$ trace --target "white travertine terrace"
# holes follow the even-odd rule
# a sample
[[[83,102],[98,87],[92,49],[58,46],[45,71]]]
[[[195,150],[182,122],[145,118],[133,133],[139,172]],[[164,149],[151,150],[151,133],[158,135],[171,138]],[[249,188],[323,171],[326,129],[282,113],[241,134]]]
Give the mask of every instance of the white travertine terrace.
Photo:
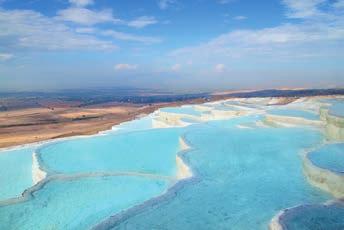
[[[181,150],[181,151],[185,151],[190,149],[191,148],[185,141],[182,137],[179,138],[179,142]]]
[[[192,177],[192,173],[190,169],[184,162],[181,157],[180,158],[177,154],[176,158],[177,172],[177,179],[179,180],[186,179]]]
[[[37,154],[35,151],[32,156],[32,179],[34,183],[35,184],[36,184],[45,179],[47,174],[47,173],[40,168],[38,159],[37,158]]]
[[[195,110],[202,112],[210,111],[213,109],[209,106],[203,105],[194,105]]]
[[[177,172],[177,179],[179,179],[179,180],[188,178],[192,177],[192,173],[190,168],[185,163],[179,155],[176,156]],[[181,154],[185,154],[185,150],[186,151],[192,148],[185,142],[185,140],[181,137],[180,136],[179,141],[181,152]]]
[[[285,127],[291,127],[297,125],[307,125],[311,126],[322,127],[324,124],[324,122],[315,120],[309,120],[304,118],[298,117],[283,116],[267,114],[265,117],[265,122],[268,124],[280,126]]]
[[[280,221],[279,221],[281,216],[283,215],[285,211],[283,210],[284,211],[279,211],[277,215],[274,216],[270,222],[269,226],[269,230],[283,230],[283,228],[280,223]]]
[[[321,189],[330,193],[337,198],[342,199],[344,198],[344,174],[336,173],[329,170],[318,167],[312,163],[310,159],[307,157],[308,153],[303,154],[303,166],[304,172],[307,178],[311,184]]]
[[[172,126],[166,123],[160,119],[158,118],[153,118],[152,121],[152,127],[155,128],[168,128],[172,127]]]
[[[344,117],[338,117],[331,115],[327,112],[322,111],[325,115],[326,119],[326,125],[325,130],[327,137],[331,140],[340,141],[344,141]]]
[[[153,127],[156,128],[175,127],[182,127],[188,125],[188,123],[180,121],[183,118],[197,119],[197,117],[192,115],[184,114],[171,113],[167,112],[160,111],[157,113],[158,117],[153,120]]]

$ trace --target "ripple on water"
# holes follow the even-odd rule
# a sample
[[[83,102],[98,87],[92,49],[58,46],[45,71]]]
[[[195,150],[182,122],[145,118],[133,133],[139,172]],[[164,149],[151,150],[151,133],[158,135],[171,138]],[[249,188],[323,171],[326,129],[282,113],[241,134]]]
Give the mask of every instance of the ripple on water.
[[[329,170],[336,173],[340,173],[344,175],[344,144],[328,144],[316,150],[315,150],[308,154],[308,157],[312,163],[318,167]]]
[[[189,127],[185,136],[188,141],[195,149],[185,155],[187,161],[199,179],[198,183],[187,185],[175,193],[174,197],[159,203],[152,208],[148,207],[139,214],[115,223],[112,229],[241,229],[266,229],[271,219],[279,210],[304,203],[313,203],[322,202],[328,199],[328,195],[310,185],[303,175],[301,158],[298,153],[302,149],[311,147],[322,141],[322,136],[319,132],[305,128],[299,129],[295,128],[287,129],[274,128],[240,129],[235,128],[237,124],[256,121],[257,117],[253,118],[242,118],[224,121],[218,121]]]
[[[112,133],[107,135],[88,138],[75,139],[47,145],[39,150],[39,155],[40,161],[46,171],[52,173],[65,173],[104,172],[112,172],[116,171],[120,172],[136,172],[158,174],[172,176],[176,174],[176,154],[179,150],[179,137],[182,129],[159,129],[121,134]]]
[[[44,187],[34,193],[32,198],[27,201],[0,207],[0,229],[21,229],[26,230],[35,229],[39,230],[54,229],[87,229],[114,213],[116,213],[135,205],[139,204],[152,197],[157,196],[164,192],[169,187],[169,181],[159,180],[154,180],[141,177],[133,177],[118,176],[114,177],[80,178],[76,180],[56,180],[48,182]]]
[[[24,148],[1,151],[0,154],[0,200],[3,200],[20,196],[23,191],[33,185],[32,174],[32,159],[33,147],[26,147]]]

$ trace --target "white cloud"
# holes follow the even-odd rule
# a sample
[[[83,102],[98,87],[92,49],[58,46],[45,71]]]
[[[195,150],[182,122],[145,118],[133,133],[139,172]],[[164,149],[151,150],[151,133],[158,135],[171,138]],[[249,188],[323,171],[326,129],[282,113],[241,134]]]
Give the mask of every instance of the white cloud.
[[[232,19],[237,20],[244,20],[248,18],[246,16],[238,15],[240,16],[236,16]]]
[[[283,63],[293,63],[293,65],[298,65],[298,60],[302,60],[308,63],[326,60],[338,60],[344,58],[344,14],[341,13],[340,9],[328,5],[324,8],[319,6],[312,12],[318,12],[312,16],[308,13],[301,13],[298,15],[309,15],[299,20],[273,27],[252,30],[235,30],[221,35],[199,45],[186,47],[174,50],[169,55],[172,60],[177,60],[184,63],[188,60],[193,60],[195,64],[193,69],[201,71],[207,71],[206,66],[216,66],[220,63],[226,66],[236,66],[236,68],[247,68],[244,63],[250,63],[254,66],[258,63],[269,63],[269,65],[275,65]],[[222,66],[214,67],[219,70]]]
[[[282,0],[283,4],[288,8],[287,15],[290,18],[306,18],[321,14],[320,13],[318,6],[324,3],[328,0]]]
[[[181,69],[181,65],[180,64],[176,64],[172,66],[171,69],[172,71],[176,72],[180,70]]]
[[[215,68],[215,72],[219,73],[223,73],[225,70],[225,65],[223,64],[216,64],[214,70]]]
[[[344,18],[342,16],[338,18],[334,18],[330,21],[324,20],[320,22],[312,20],[297,24],[284,24],[279,26],[257,30],[236,30],[219,36],[203,44],[196,46],[187,47],[175,50],[170,55],[176,58],[181,58],[197,60],[232,58],[236,58],[257,56],[261,55],[267,57],[285,55],[292,57],[309,56],[310,53],[317,53],[321,55],[317,49],[321,47],[329,47],[321,51],[326,53],[341,47],[337,45],[338,41],[344,41]]]
[[[122,63],[120,64],[115,65],[115,70],[118,71],[133,70],[137,69],[137,65],[135,65]]]
[[[75,23],[89,26],[101,23],[119,23],[122,21],[119,19],[117,19],[113,17],[112,10],[108,9],[97,11],[90,10],[85,8],[84,8],[73,7],[58,11],[57,14],[59,16],[55,17],[60,20],[67,21]]]
[[[157,43],[161,42],[161,40],[160,38],[145,36],[140,36],[132,34],[120,32],[113,30],[107,30],[102,32],[102,35],[106,36],[110,36],[116,39],[120,40],[129,41],[140,42],[149,44],[153,43]]]
[[[344,0],[339,0],[337,1],[332,5],[336,8],[339,9],[344,9]]]
[[[137,28],[141,28],[145,27],[149,25],[156,24],[158,22],[154,17],[148,16],[143,16],[138,18],[137,18],[129,22],[128,21],[128,26]]]
[[[11,59],[15,56],[13,54],[7,53],[0,53],[0,61],[6,61]]]
[[[94,1],[92,0],[69,0],[70,3],[78,7],[83,7],[94,4]]]
[[[87,34],[92,34],[96,32],[97,31],[96,28],[92,27],[79,27],[81,28],[77,28],[74,30],[78,33]]]
[[[93,36],[79,34],[75,32],[75,30],[52,18],[47,17],[37,12],[29,10],[6,10],[0,9],[0,47],[5,47],[8,49],[24,49],[47,50],[109,50],[117,47],[112,42],[101,40]]]
[[[158,0],[158,5],[160,9],[164,10],[168,8],[172,5],[176,4],[177,1],[175,0]]]

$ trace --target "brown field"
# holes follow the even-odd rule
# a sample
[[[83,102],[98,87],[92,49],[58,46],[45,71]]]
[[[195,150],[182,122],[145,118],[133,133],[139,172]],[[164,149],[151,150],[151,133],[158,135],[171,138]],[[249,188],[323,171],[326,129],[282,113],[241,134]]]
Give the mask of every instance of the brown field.
[[[189,103],[199,103],[204,101],[201,99],[191,101],[168,103],[163,103],[148,105],[126,104],[110,103],[95,105],[87,107],[79,107],[75,105],[65,104],[61,102],[46,103],[37,108],[26,108],[0,112],[0,148],[36,142],[46,140],[72,136],[94,134],[109,129],[114,125],[134,119],[139,116],[151,113],[159,108],[167,106],[174,106]]]

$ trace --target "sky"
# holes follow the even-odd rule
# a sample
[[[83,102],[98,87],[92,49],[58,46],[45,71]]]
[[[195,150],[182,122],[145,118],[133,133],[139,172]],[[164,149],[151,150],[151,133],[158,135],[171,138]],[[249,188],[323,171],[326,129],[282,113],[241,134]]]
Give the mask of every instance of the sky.
[[[344,0],[152,0],[0,0],[0,91],[18,90],[23,91],[107,87],[130,87],[149,88],[176,91],[197,91],[243,89],[288,88],[324,88],[344,86]]]

